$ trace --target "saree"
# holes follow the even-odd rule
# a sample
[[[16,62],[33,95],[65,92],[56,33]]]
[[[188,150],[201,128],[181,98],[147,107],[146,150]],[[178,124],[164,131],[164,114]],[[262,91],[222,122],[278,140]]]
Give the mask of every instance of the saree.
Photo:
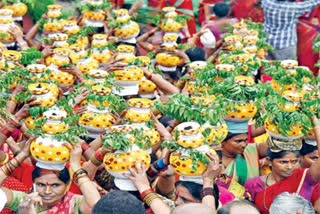
[[[224,174],[230,176],[242,185],[250,178],[254,177],[259,176],[259,159],[258,152],[256,146],[256,144],[249,144],[245,149],[243,153],[243,155],[237,155],[237,156],[227,167],[224,171]]]
[[[53,214],[57,213],[62,214],[79,214],[81,213],[80,206],[83,199],[83,196],[74,194],[68,191],[61,201],[56,204],[56,205],[49,209],[41,212],[37,210],[36,213],[39,214]],[[16,213],[19,213],[19,206],[21,202],[27,195],[26,193],[18,191],[12,191],[13,195],[13,198],[10,204],[9,203],[6,207],[10,209]]]
[[[283,192],[296,193],[303,197],[307,200],[310,201],[312,194],[314,188],[316,184],[312,179],[308,169],[299,168],[295,170],[293,174],[289,177],[282,180],[268,187],[257,194],[255,198],[255,204],[256,206],[262,214],[268,214],[272,202],[277,195]]]

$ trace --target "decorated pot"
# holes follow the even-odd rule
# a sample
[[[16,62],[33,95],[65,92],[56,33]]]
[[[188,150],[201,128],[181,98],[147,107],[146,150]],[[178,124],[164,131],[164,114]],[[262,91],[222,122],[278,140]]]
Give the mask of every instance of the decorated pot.
[[[246,121],[255,116],[257,111],[257,108],[254,102],[252,101],[233,101],[233,106],[234,110],[228,110],[225,118],[226,120],[241,121]]]
[[[22,21],[22,17],[27,13],[28,9],[26,5],[26,4],[19,2],[17,3],[16,3],[4,6],[3,9],[9,9],[13,11],[13,16],[14,20],[18,21]]]
[[[200,130],[201,128],[199,124],[195,122],[185,122],[180,124],[174,128],[178,131],[179,135],[177,141],[177,143],[181,146],[185,148],[196,148],[201,146],[204,142],[204,137],[201,133]]]
[[[57,4],[53,4],[55,5],[48,5],[47,7],[48,9],[47,14],[48,18],[59,18],[61,16],[61,12],[62,6]]]
[[[165,13],[164,15],[164,19],[161,21],[160,26],[161,30],[165,31],[166,32],[176,32],[176,33],[180,31],[183,27],[183,25],[179,22],[175,21],[175,18],[179,15],[175,12],[175,8],[173,7],[166,7],[161,10]]]
[[[287,132],[285,133],[281,133],[281,131],[277,128],[279,124],[273,123],[271,118],[267,118],[264,124],[265,127],[269,135],[278,139],[288,140],[293,139],[298,139],[302,138],[303,135],[302,130],[302,125],[298,122],[289,127],[289,129],[285,131]]]
[[[207,165],[200,161],[196,161],[196,163],[192,163],[195,162],[191,159],[190,154],[191,149],[184,149],[182,148],[177,151],[172,153],[170,156],[170,164],[178,175],[189,178],[188,180],[192,179],[196,179],[202,176],[202,174],[206,171],[207,167]],[[216,152],[208,146],[207,145],[203,145],[203,146],[193,149],[200,152],[204,155],[208,152],[213,153],[211,154],[216,154]],[[195,166],[194,168],[191,166]],[[181,179],[184,180],[184,178]]]
[[[41,128],[46,133],[52,135],[60,133],[66,132],[68,128],[68,124],[62,121],[67,117],[67,112],[66,112],[55,107],[54,107],[43,113],[44,118],[48,119],[46,121]]]
[[[139,83],[139,96],[143,98],[146,98],[151,99],[155,97],[155,91],[157,87],[152,81],[144,79],[142,79]]]
[[[86,83],[92,85],[99,84],[103,84],[105,82],[105,78],[110,74],[106,71],[101,69],[91,69],[90,71],[89,69],[88,75],[89,79],[86,80]]]
[[[207,107],[211,105],[215,98],[215,96],[213,95],[204,95],[202,96],[191,96],[191,102],[195,105],[200,105],[205,106]]]
[[[11,50],[4,50],[2,53],[2,55],[6,62],[5,70],[9,71],[14,69],[15,67],[20,65],[19,63],[20,59],[21,61],[22,55],[20,52]]]
[[[304,94],[302,92],[292,91],[287,90],[282,93],[282,97],[285,98],[286,101],[282,103],[281,101],[278,105],[278,106],[280,109],[286,112],[293,112],[298,110],[301,106],[300,101],[301,103]]]
[[[76,43],[69,46],[69,47],[77,56],[79,60],[82,59],[86,58],[88,56],[88,52],[83,45]]]
[[[99,64],[95,59],[91,58],[86,58],[88,59],[83,59],[79,60],[78,64],[77,62],[77,67],[83,74],[87,74],[89,71],[89,70],[93,69],[97,69],[99,68]]]
[[[129,21],[129,22],[122,26],[118,28],[115,28],[114,35],[115,36],[119,38],[122,41],[128,40],[137,37],[140,31],[140,27],[139,27],[138,23],[137,23],[133,21]]]
[[[232,35],[228,36],[224,38],[224,41],[226,44],[225,50],[226,49],[230,51],[239,50],[243,48],[242,39],[243,38],[239,35]]]
[[[52,64],[57,66],[59,67],[71,64],[72,62],[70,57],[70,49],[66,48],[55,48],[53,51],[54,53],[52,57],[50,56],[46,58],[46,63],[48,66]]]
[[[136,56],[135,55],[135,47],[131,45],[119,45],[117,48],[117,52],[115,59],[118,60],[123,59],[117,64],[121,64],[125,65],[135,60]]]
[[[92,43],[91,41],[91,46],[96,47],[103,47],[107,45],[108,45],[107,36],[106,34],[94,34],[92,38],[93,38]]]
[[[35,98],[35,102],[44,107],[49,107],[54,105],[57,99],[58,93],[58,88],[57,86],[53,84],[43,83],[32,83],[34,84],[30,84],[28,87],[29,92],[31,93],[33,98]]]
[[[27,66],[27,70],[34,75],[36,81],[37,80],[41,80],[39,79],[44,78],[46,79],[45,73],[47,69],[46,65],[42,64],[31,64]]]
[[[58,67],[52,65],[48,67],[48,70],[50,70],[50,74],[49,75],[51,79],[56,81],[62,86],[72,86],[74,84],[75,80],[76,79],[74,75],[67,72],[62,71],[58,69]]]
[[[112,56],[112,52],[107,48],[102,48],[104,49],[98,48],[93,48],[92,50],[91,57],[97,61],[97,62],[101,64],[102,63],[108,63],[110,60]]]
[[[48,22],[44,24],[43,28],[45,33],[49,35],[61,32],[63,30],[63,26],[62,23],[56,20],[54,20],[49,22]]]
[[[125,115],[125,118],[128,120],[133,123],[143,123],[148,122],[151,118],[151,112],[150,108],[153,106],[153,102],[151,100],[144,98],[132,98],[128,100],[129,107],[130,106]]]
[[[86,11],[83,13],[83,17],[84,23],[86,26],[99,27],[103,27],[104,25],[104,21],[106,17],[106,15],[104,11],[102,10],[98,10],[94,11]]]
[[[4,44],[6,47],[10,47],[14,46],[15,42],[15,38],[11,33],[10,35],[9,30],[10,26],[14,25],[14,21],[12,17],[13,13],[13,11],[9,9],[0,9],[0,42]]]
[[[113,88],[113,92],[121,96],[130,95],[137,95],[139,90],[139,83],[140,81],[143,77],[143,71],[140,67],[134,66],[129,66],[122,70],[116,70],[115,69],[114,74],[116,78],[115,85]]]
[[[226,137],[228,133],[228,128],[226,124],[227,123],[218,123],[217,125],[213,126],[207,123],[201,126],[201,132],[203,132],[207,129],[210,129],[210,132],[208,136],[206,136],[206,138],[208,145],[219,145]]]
[[[177,49],[178,44],[176,42],[178,38],[178,35],[175,33],[166,33],[163,37],[163,44],[162,42],[161,47],[165,50],[169,51],[173,51]]]
[[[126,177],[122,174],[126,173],[130,173],[128,169],[128,167],[134,167],[135,163],[139,163],[144,162],[146,170],[150,167],[151,158],[147,151],[139,149],[137,146],[132,146],[134,147],[127,151],[117,151],[114,153],[109,153],[104,157],[104,161],[103,161],[105,168],[111,175],[115,177],[114,181],[116,186],[122,190],[129,191],[133,191],[137,190],[133,183]]]
[[[49,37],[53,43],[53,47],[58,48],[65,48],[69,47],[69,45],[67,41],[68,39],[68,34],[62,33],[57,33],[49,35]]]
[[[78,33],[80,31],[80,27],[77,25],[77,21],[75,20],[65,20],[65,22],[63,28],[63,32],[69,35],[73,35]]]
[[[295,69],[298,65],[298,61],[294,60],[282,60],[280,64],[281,67],[285,69]]]
[[[166,52],[161,52],[163,53],[158,53],[156,56],[156,61],[160,70],[167,72],[173,72],[177,69],[175,68],[182,63],[183,63],[183,59],[179,57]]]

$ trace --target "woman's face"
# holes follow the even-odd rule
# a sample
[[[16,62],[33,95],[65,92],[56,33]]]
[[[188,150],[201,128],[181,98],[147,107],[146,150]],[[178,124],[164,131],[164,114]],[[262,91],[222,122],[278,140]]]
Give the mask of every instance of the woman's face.
[[[236,155],[238,154],[242,154],[244,151],[248,143],[247,142],[247,138],[248,140],[247,134],[239,134],[223,142],[222,147],[222,149],[226,152],[230,154]]]
[[[35,188],[36,188],[36,192],[38,192],[40,197],[42,198],[42,201],[44,205],[50,207],[54,205],[59,202],[63,198],[65,194],[67,189],[67,185],[58,178],[56,174],[50,173],[51,174],[46,174],[39,177],[34,180]]]
[[[314,162],[318,160],[319,156],[318,150],[316,150],[312,152],[301,157],[301,167],[305,168],[309,168],[312,164]]]
[[[296,154],[292,153],[287,154],[282,158],[274,159],[272,162],[272,172],[278,175],[283,178],[285,178],[291,176],[294,170],[298,168],[299,168],[299,158]]]
[[[200,202],[196,200],[191,194],[188,189],[181,185],[180,185],[176,187],[177,197],[175,202],[176,206],[177,206],[187,203],[196,203]]]

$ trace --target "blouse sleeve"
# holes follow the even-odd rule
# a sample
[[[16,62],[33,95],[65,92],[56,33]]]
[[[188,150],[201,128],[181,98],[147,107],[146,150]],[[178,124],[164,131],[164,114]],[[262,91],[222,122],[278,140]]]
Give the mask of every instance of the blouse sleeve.
[[[12,199],[11,203],[6,206],[8,208],[12,210],[13,211],[17,212],[19,208],[20,203],[22,202],[24,198],[27,194],[23,192],[17,191],[12,191]]]

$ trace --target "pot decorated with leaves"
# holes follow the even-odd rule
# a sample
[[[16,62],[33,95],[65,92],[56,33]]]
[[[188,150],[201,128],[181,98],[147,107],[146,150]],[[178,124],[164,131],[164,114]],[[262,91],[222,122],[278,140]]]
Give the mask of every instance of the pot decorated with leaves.
[[[104,84],[106,80],[106,79],[109,75],[110,74],[106,71],[101,69],[91,69],[88,73],[87,77],[89,77],[85,80],[86,84],[93,85],[100,84]]]
[[[242,36],[238,35],[231,35],[229,36],[228,36],[224,38],[224,43],[225,41],[226,46],[224,47],[225,49],[230,51],[239,50],[243,48],[242,40],[243,40]]]
[[[57,4],[51,4],[53,5],[48,5],[47,7],[48,9],[47,14],[48,18],[52,18],[55,19],[60,17],[62,13],[61,11],[62,7],[61,5]]]
[[[112,103],[112,99],[116,99],[116,96],[110,94],[112,89],[99,85],[92,86],[91,94],[87,95],[86,99],[81,105],[87,105],[87,111],[82,114],[79,119],[79,124],[87,129],[90,137],[94,138],[98,136],[103,132],[109,129],[115,122],[115,118],[111,115],[111,111],[109,108]]]
[[[256,45],[259,39],[258,36],[247,36],[243,37],[243,42],[244,46],[243,50],[247,53],[252,54],[256,54],[258,50],[258,49],[257,45]]]
[[[47,66],[50,73],[49,75],[50,79],[57,81],[61,86],[72,86],[74,84],[75,80],[76,79],[74,75],[67,72],[61,71],[58,67],[54,65]]]
[[[57,99],[58,95],[58,88],[57,86],[53,84],[43,83],[34,83],[28,85],[28,92],[32,94],[32,98],[35,98],[35,103],[39,103],[40,106],[45,107],[49,107],[54,105]]]
[[[153,101],[145,98],[132,98],[128,100],[129,108],[126,113],[124,117],[129,121],[132,123],[144,123],[150,121],[151,117],[151,109],[150,109],[153,105]]]
[[[63,26],[61,22],[57,20],[49,20],[49,21],[45,23],[43,27],[45,34],[49,35],[53,35],[62,31],[63,30]]]
[[[114,27],[114,36],[118,38],[120,41],[124,42],[135,43],[137,39],[135,39],[138,35],[140,31],[140,27],[139,24],[131,20],[131,17],[130,17],[127,9],[119,9],[114,11],[116,18],[115,22],[109,24],[109,27]]]
[[[176,55],[169,52],[176,50],[177,49],[176,40],[178,38],[177,35],[170,33],[168,33],[164,35],[164,41],[161,46],[163,47],[164,51],[156,54],[156,63],[158,64],[158,68],[163,71],[168,72],[173,72],[177,69],[175,68],[182,63],[183,63],[183,59]]]
[[[228,132],[228,128],[225,122],[220,122],[215,125],[210,125],[210,123],[206,123],[201,126],[201,131],[205,138],[208,145],[216,146],[220,144],[227,136]]]
[[[107,63],[110,61],[112,54],[108,47],[108,46],[112,46],[108,43],[107,38],[107,36],[103,34],[97,34],[93,35],[93,40],[91,44],[91,49],[92,49],[91,53],[91,57],[96,60],[100,63]]]
[[[37,162],[37,167],[42,167],[48,169],[63,169],[65,164],[69,159],[70,153],[68,148],[64,145],[67,141],[61,140],[54,136],[65,134],[68,128],[67,124],[62,121],[67,117],[67,113],[64,111],[54,107],[44,113],[45,122],[42,124],[41,128],[44,133],[33,141],[30,146],[30,151],[32,156]]]
[[[185,122],[180,124],[176,127],[174,128],[177,130],[178,134],[177,143],[181,146],[185,148],[196,148],[201,146],[204,142],[204,137],[200,131],[201,129],[201,125],[195,122]]]
[[[176,151],[171,154],[169,160],[171,165],[176,173],[180,175],[180,180],[193,181],[197,181],[201,180],[201,175],[205,172],[210,161],[210,159],[205,154],[211,152],[209,153],[216,155],[216,152],[207,145],[203,145],[203,146],[196,148],[192,149],[180,148]]]
[[[267,102],[266,108],[267,110],[267,117],[264,124],[266,129],[270,136],[274,138],[288,141],[293,140],[301,139],[305,133],[307,136],[307,132],[311,131],[312,125],[311,121],[309,117],[301,108],[301,102],[303,98],[303,94],[296,91],[285,91],[282,96],[278,95],[279,94],[270,95],[266,102]]]
[[[186,21],[186,17],[181,15],[178,15],[176,11],[175,13],[175,8],[173,7],[165,7],[161,10],[164,14],[160,24],[160,28],[165,32],[173,32],[178,33],[184,26]]]
[[[121,96],[128,95],[134,95],[138,94],[139,88],[139,83],[140,81],[143,77],[144,73],[142,69],[140,67],[136,66],[127,66],[127,67],[121,70],[117,70],[113,71],[116,80],[115,81],[115,85],[113,88],[113,92]]]
[[[116,151],[105,155],[103,163],[106,169],[111,175],[115,177],[114,181],[116,186],[122,190],[132,191],[137,189],[133,184],[128,178],[123,175],[125,173],[129,173],[128,167],[134,167],[136,163],[144,163],[147,170],[150,166],[151,159],[149,154],[144,148],[145,146],[143,141],[135,139],[135,134],[142,135],[142,131],[135,132],[133,130],[129,133],[121,132],[117,132],[105,134],[102,138],[104,147],[112,149]],[[140,142],[139,144],[135,144],[135,142]]]
[[[31,64],[26,67],[26,68],[29,72],[34,74],[36,75],[40,74],[40,75],[44,73],[47,69],[46,65],[42,64]]]

